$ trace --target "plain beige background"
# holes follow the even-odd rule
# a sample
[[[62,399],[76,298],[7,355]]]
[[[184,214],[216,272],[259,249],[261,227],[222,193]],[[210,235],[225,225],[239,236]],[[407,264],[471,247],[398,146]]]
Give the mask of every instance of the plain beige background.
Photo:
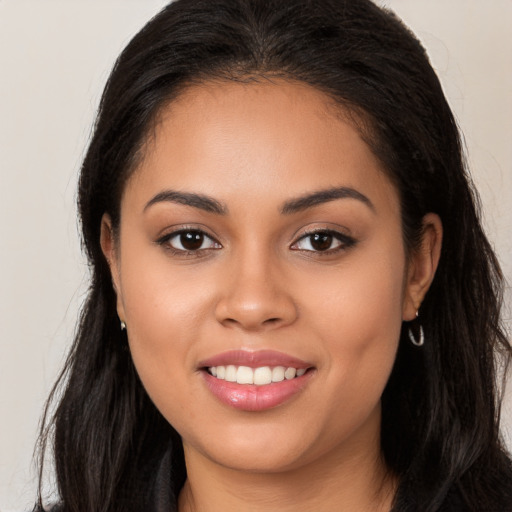
[[[74,203],[77,171],[88,139],[100,93],[114,59],[133,34],[166,2],[162,0],[0,0],[0,424],[0,512],[30,510],[35,494],[35,475],[31,462],[38,422],[44,401],[55,378],[73,334],[77,311],[87,288],[87,267],[80,253]],[[507,278],[512,279],[512,39],[509,29],[512,19],[512,0],[381,0],[405,20],[425,44],[465,135],[471,168],[484,205],[486,227],[499,255]],[[512,413],[506,413],[503,428],[512,446]],[[506,315],[509,328],[511,324],[510,306]]]

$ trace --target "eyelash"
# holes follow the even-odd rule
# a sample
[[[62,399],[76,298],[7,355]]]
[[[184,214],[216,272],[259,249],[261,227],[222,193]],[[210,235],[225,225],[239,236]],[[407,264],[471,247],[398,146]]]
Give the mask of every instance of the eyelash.
[[[182,257],[199,257],[205,254],[204,251],[215,250],[221,249],[222,245],[211,236],[201,229],[193,228],[181,228],[159,238],[156,242],[158,245],[163,246],[175,255]],[[312,253],[321,257],[335,254],[353,247],[358,242],[353,238],[340,232],[328,229],[319,229],[306,232],[289,247],[293,250],[308,253]],[[315,250],[311,243],[314,236],[325,236],[333,238],[330,240],[331,246],[333,241],[337,241],[339,245],[333,248],[328,248],[324,250]],[[200,243],[200,247],[193,249],[187,249],[183,247],[182,241],[178,238],[186,234],[201,237]],[[309,239],[311,249],[307,249],[298,247],[301,242]],[[182,249],[171,246],[171,241],[177,238],[182,248]],[[201,247],[208,239],[210,242],[211,247]]]
[[[158,245],[163,246],[174,255],[184,257],[198,257],[205,254],[203,251],[216,250],[222,248],[221,244],[203,230],[195,228],[180,228],[180,229],[167,234],[159,238],[156,242]],[[199,247],[195,249],[185,249],[187,248],[180,249],[172,246],[171,241],[177,237],[180,244],[183,248],[183,242],[178,238],[185,234],[190,234],[202,237],[201,246],[208,240],[211,242],[212,247]]]
[[[294,250],[306,253],[313,253],[321,257],[335,254],[348,249],[356,245],[357,241],[353,238],[340,232],[328,229],[316,229],[304,233],[297,241],[292,244],[291,249]],[[296,246],[302,241],[309,240],[310,247],[312,239],[315,235],[332,237],[331,244],[334,241],[340,242],[338,246],[333,248],[327,248],[326,250],[302,249]]]

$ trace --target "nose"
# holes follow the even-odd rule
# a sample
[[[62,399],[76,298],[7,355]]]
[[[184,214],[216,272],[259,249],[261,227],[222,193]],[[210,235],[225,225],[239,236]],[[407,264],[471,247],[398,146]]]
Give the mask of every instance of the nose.
[[[287,290],[288,288],[285,276],[267,260],[263,258],[253,258],[249,260],[241,261],[229,267],[229,276],[224,282],[222,295],[216,305],[215,314],[218,321],[227,327],[236,327],[249,331],[263,331],[275,329],[292,324],[298,316],[298,309],[293,299]]]

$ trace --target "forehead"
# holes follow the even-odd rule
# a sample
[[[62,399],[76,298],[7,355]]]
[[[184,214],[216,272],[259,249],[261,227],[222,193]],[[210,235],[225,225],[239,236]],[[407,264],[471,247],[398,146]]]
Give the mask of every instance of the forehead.
[[[158,193],[160,189],[171,188],[181,190],[189,189],[224,199],[235,193],[239,195],[282,199],[284,195],[300,194],[311,190],[336,186],[362,187],[377,199],[389,200],[390,195],[396,194],[379,161],[362,138],[351,114],[324,93],[306,84],[279,80],[271,82],[244,83],[232,82],[215,82],[189,87],[177,98],[162,108],[146,144],[144,157],[128,184],[128,189]]]

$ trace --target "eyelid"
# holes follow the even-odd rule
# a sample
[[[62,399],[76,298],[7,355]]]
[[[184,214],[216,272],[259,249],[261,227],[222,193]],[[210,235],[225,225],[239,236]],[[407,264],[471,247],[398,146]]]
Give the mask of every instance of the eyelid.
[[[168,250],[178,255],[199,255],[199,253],[206,251],[219,249],[223,247],[216,237],[203,228],[198,226],[181,225],[179,226],[175,226],[167,231],[156,239],[155,242],[158,245],[163,246]],[[193,250],[182,249],[178,249],[170,245],[170,240],[185,233],[191,233],[189,232],[199,233],[214,243],[216,247],[201,248]]]
[[[167,239],[172,236],[182,233],[187,232],[197,232],[202,233],[206,236],[213,239],[218,242],[219,237],[215,234],[208,228],[202,224],[197,224],[181,224],[171,225],[164,228],[160,230],[155,239],[155,243],[157,243],[161,240]]]
[[[290,247],[293,250],[312,253],[320,255],[327,255],[346,250],[354,246],[358,241],[353,237],[335,229],[329,228],[314,228],[302,232],[295,240]],[[323,251],[311,249],[303,249],[296,247],[301,241],[316,234],[326,234],[331,236],[339,242],[338,246],[331,249],[327,249]]]

